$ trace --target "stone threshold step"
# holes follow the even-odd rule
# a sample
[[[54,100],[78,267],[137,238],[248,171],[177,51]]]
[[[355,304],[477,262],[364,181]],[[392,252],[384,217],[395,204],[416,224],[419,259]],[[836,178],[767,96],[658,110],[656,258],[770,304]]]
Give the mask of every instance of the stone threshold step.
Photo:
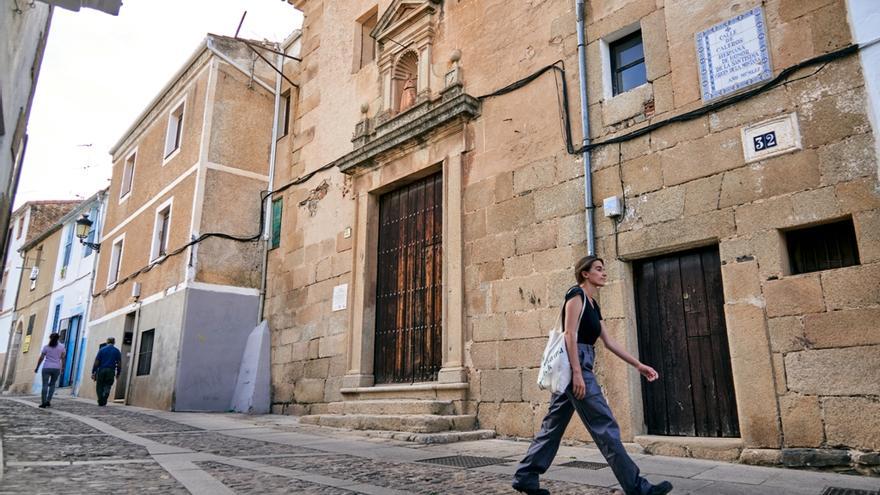
[[[393,440],[424,444],[444,444],[482,440],[496,438],[495,430],[448,431],[431,433],[417,433],[405,431],[371,430],[355,430],[346,428],[312,425],[305,425],[301,423],[301,428],[312,428],[316,431],[341,432],[362,437]]]
[[[378,399],[374,400],[355,400],[329,403],[326,408],[326,414],[355,414],[378,415],[454,415],[455,413],[452,401],[445,400],[391,399]]]
[[[300,417],[300,423],[313,425],[360,430],[372,430],[401,431],[415,433],[434,433],[454,430],[458,431],[473,430],[476,425],[476,415],[444,415],[422,414],[388,415],[358,414],[320,414]]]

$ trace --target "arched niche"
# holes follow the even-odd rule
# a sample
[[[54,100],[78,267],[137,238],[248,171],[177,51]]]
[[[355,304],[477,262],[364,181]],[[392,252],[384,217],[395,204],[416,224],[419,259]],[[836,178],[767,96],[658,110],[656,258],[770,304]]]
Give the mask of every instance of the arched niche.
[[[392,75],[393,93],[393,112],[399,112],[411,107],[415,100],[419,83],[418,71],[419,63],[418,55],[414,51],[410,50],[402,54],[395,63]],[[410,81],[409,88],[407,90],[407,82]],[[404,97],[405,89],[408,94]]]

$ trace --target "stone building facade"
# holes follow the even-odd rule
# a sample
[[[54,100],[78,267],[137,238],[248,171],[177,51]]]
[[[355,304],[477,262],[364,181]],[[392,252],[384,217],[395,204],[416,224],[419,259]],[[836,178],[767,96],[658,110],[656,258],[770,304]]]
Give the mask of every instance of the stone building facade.
[[[114,164],[103,228],[88,332],[91,343],[85,362],[92,363],[99,343],[112,336],[123,353],[123,376],[115,385],[110,397],[135,405],[172,410],[228,410],[245,342],[258,320],[263,249],[259,241],[261,192],[267,189],[276,74],[255,56],[244,42],[210,34],[111,150]],[[94,397],[94,388],[82,387],[83,397]],[[270,55],[259,43],[254,45],[261,56]]]
[[[598,376],[627,441],[638,442],[650,452],[799,465],[811,454],[831,463],[870,469],[868,452],[880,451],[880,334],[876,323],[880,294],[880,204],[876,150],[866,103],[865,81],[856,49],[838,52],[852,43],[844,1],[587,1],[585,33],[593,204],[585,208],[584,161],[566,148],[561,85],[567,82],[569,118],[579,120],[577,36],[573,3],[560,0],[459,2],[423,0],[329,2],[297,0],[290,2],[305,13],[300,61],[288,61],[284,70],[294,80],[291,135],[281,141],[274,200],[281,208],[280,245],[270,252],[266,313],[272,329],[274,411],[304,415],[303,422],[369,429],[406,429],[417,432],[480,428],[508,436],[532,437],[546,411],[549,396],[535,387],[539,358],[566,288],[574,284],[572,265],[586,253],[585,211],[594,211],[596,252],[605,259],[610,278],[599,299],[609,334],[664,375],[649,387],[636,372],[598,346]],[[760,82],[719,98],[703,100],[696,36],[757,11],[769,65],[765,80],[821,54],[835,54],[790,73],[776,84],[749,94]],[[566,71],[551,69],[500,95],[496,91],[556,63]],[[774,129],[772,151],[754,143],[761,129]],[[617,196],[622,215],[606,218],[604,199]],[[588,440],[582,426],[572,422],[570,438]]]

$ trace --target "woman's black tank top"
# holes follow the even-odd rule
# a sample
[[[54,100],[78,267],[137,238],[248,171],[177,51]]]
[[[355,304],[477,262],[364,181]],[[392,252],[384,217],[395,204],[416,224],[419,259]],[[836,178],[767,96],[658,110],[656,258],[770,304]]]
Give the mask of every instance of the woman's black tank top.
[[[584,299],[585,294],[577,285],[568,290],[565,296],[565,302],[574,297],[582,297],[582,302],[586,305],[578,330],[578,335],[577,342],[585,344],[594,345],[601,333],[601,326],[600,321],[602,317],[599,305],[593,299],[593,305],[591,305]],[[563,309],[563,322],[565,317]]]

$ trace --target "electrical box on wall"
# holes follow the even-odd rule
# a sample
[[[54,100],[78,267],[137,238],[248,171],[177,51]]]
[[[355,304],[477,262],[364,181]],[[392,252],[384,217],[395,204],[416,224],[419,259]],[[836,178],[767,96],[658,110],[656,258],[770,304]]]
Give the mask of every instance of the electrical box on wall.
[[[604,215],[609,218],[618,217],[622,215],[622,207],[621,198],[618,196],[614,196],[603,199],[603,207]]]

